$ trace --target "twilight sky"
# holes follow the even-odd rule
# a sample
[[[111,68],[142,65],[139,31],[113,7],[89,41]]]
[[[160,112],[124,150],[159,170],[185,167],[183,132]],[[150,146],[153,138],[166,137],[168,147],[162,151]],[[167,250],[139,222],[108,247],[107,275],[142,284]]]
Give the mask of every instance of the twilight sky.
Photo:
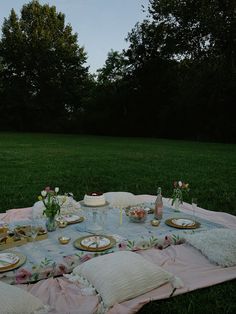
[[[80,46],[84,46],[88,56],[87,62],[90,67],[90,72],[94,73],[98,68],[102,67],[106,59],[108,53],[111,49],[121,51],[129,45],[124,41],[128,33],[138,21],[142,21],[147,14],[142,12],[141,4],[147,9],[149,0],[40,0],[41,5],[47,3],[50,5],[55,5],[57,10],[65,14],[66,18],[66,23],[70,23],[74,32],[78,32],[78,42]],[[19,14],[23,4],[31,2],[27,0],[0,0],[0,27],[2,25],[4,18],[9,16],[11,8],[14,8],[17,14]]]

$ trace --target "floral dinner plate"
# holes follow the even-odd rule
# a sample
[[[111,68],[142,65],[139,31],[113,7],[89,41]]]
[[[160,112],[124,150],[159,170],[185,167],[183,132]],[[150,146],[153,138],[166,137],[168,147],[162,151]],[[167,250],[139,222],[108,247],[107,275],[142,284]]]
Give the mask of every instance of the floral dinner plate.
[[[166,224],[172,227],[180,229],[195,229],[200,227],[200,223],[188,218],[170,218],[165,221]]]
[[[79,249],[89,251],[103,251],[108,249],[112,247],[116,244],[116,241],[113,237],[109,236],[97,235],[93,235],[95,236],[85,236],[78,239],[74,241],[74,246]]]
[[[0,253],[0,273],[3,272],[9,271],[19,267],[23,264],[24,264],[26,260],[26,256],[23,255],[23,254],[16,252],[6,252],[4,253]]]

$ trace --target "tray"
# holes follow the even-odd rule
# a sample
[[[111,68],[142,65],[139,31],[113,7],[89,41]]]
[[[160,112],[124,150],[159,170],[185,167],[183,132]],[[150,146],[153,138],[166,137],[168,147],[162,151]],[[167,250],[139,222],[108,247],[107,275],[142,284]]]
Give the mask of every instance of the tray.
[[[172,227],[179,229],[195,229],[200,227],[200,223],[191,219],[187,218],[170,218],[165,221],[166,224]]]
[[[73,244],[78,249],[87,251],[96,252],[104,251],[111,248],[112,247],[116,244],[116,240],[113,237],[109,236],[100,235],[98,236],[84,236],[79,238],[75,240]],[[109,244],[101,247],[91,247],[83,245],[81,242],[82,242],[86,239],[93,238],[96,237],[98,237],[106,239],[108,242],[109,240]]]
[[[29,233],[30,226],[19,226],[15,228],[15,229],[17,236],[10,237],[9,235],[5,234],[0,236],[0,251],[23,245],[29,242],[31,242],[34,240],[26,233]],[[40,241],[48,238],[48,235],[45,229],[45,232],[37,235],[35,241]]]
[[[19,257],[19,261],[15,264],[11,265],[9,265],[9,267],[2,269],[0,269],[0,273],[1,273],[13,270],[23,265],[26,261],[26,256],[20,253],[16,252],[8,251],[9,253],[13,253]]]

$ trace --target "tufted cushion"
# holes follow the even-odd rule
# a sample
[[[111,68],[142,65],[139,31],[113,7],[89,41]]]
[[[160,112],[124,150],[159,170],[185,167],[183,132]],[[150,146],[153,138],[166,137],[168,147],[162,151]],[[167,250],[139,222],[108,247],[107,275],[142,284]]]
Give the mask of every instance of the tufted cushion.
[[[219,265],[223,267],[228,267],[236,265],[236,230],[234,230],[223,228],[219,228],[211,230],[202,232],[191,235],[187,235],[186,238],[187,243],[188,243],[197,249],[212,262]]]

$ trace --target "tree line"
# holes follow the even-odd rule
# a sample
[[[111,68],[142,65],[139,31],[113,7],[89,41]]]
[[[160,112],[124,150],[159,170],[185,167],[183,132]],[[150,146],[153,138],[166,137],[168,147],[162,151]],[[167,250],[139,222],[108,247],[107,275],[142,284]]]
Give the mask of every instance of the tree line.
[[[43,5],[34,0],[23,6],[19,18],[12,8],[8,18],[4,20],[0,42],[0,130],[62,132],[130,136],[142,136],[235,142],[236,134],[234,111],[236,95],[236,0],[168,0],[150,0],[146,19],[139,23],[127,34],[128,48],[120,52],[111,50],[108,54],[104,66],[97,71],[97,75],[91,75],[85,64],[87,57],[85,50],[78,43],[79,35],[73,32],[71,26],[65,24],[65,15],[57,11],[55,6]]]

